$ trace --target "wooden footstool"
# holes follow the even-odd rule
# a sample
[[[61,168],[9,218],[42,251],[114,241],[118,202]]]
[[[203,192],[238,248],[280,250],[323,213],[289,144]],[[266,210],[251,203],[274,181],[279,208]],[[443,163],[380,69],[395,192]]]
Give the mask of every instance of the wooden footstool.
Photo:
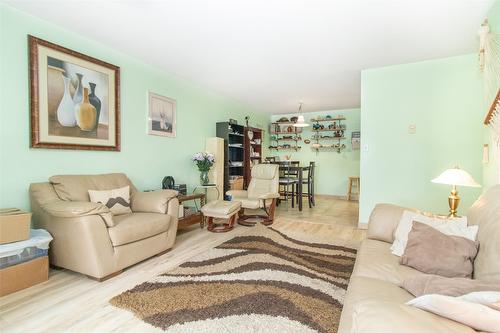
[[[208,228],[207,226],[208,231],[215,232],[225,232],[229,231],[233,229],[237,214],[241,207],[241,202],[235,201],[228,201],[216,200],[218,201],[213,201],[203,206],[201,210],[203,214],[207,218]],[[217,225],[214,222],[214,218],[224,219],[229,222]]]

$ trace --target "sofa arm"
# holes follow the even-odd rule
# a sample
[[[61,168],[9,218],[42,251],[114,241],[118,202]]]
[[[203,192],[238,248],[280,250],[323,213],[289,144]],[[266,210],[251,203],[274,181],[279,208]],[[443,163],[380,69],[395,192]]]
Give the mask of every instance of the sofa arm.
[[[279,193],[265,193],[267,194],[263,194],[259,196],[259,199],[264,199],[264,200],[268,199],[272,199],[279,198],[280,197]]]
[[[371,213],[368,224],[367,238],[392,243],[394,240],[394,234],[402,215],[405,210],[416,211],[414,210],[391,204],[377,204]]]
[[[52,216],[60,218],[75,218],[87,216],[96,215],[100,216],[104,221],[108,227],[114,226],[112,215],[108,207],[101,203],[88,202],[72,201],[62,201],[62,200],[44,204],[40,206],[45,212]]]
[[[173,199],[177,200],[178,192],[173,190],[156,190],[158,191],[142,192],[137,192],[132,196],[131,201],[131,208],[133,212],[144,212],[165,214],[174,215],[178,216],[178,211],[172,213],[169,209],[169,202]]]
[[[230,190],[225,193],[233,198],[247,198],[248,196],[248,192],[245,190]]]

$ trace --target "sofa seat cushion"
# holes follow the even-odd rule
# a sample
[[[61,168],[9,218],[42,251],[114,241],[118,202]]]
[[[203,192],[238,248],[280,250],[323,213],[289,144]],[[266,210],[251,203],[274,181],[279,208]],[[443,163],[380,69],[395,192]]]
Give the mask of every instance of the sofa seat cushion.
[[[152,213],[133,213],[124,215],[114,216],[114,220],[115,226],[111,228],[108,228],[108,232],[113,245],[114,246],[118,246],[134,242],[160,234],[167,231],[171,221],[171,215]]]
[[[346,298],[345,297],[338,333],[349,333],[352,325],[353,312],[357,304],[361,302],[375,300],[391,302],[398,304],[403,304],[414,298],[412,295],[403,289],[392,283],[373,278],[357,276],[351,276],[351,277],[348,287]],[[368,329],[366,332],[370,332]],[[388,332],[393,332],[389,330]]]
[[[354,306],[352,320],[352,333],[364,332],[379,333],[394,332],[417,333],[427,332],[440,333],[447,333],[451,332],[458,333],[475,333],[476,331],[469,327],[454,321],[439,316],[401,303],[375,300],[371,300],[358,303]]]
[[[362,242],[362,243],[358,251],[354,270],[352,275],[368,277],[390,282],[400,286],[405,279],[411,277],[425,274],[412,268],[399,264],[399,257],[394,255],[390,252],[390,248],[391,244],[377,240],[367,239]]]

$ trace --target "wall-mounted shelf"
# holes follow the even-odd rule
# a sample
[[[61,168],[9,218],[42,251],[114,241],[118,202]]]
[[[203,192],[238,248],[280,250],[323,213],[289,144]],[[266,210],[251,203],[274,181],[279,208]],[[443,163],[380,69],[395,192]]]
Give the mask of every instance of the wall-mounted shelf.
[[[345,127],[343,128],[327,129],[314,129],[311,131],[318,132],[331,132],[342,131],[340,130],[344,131],[346,130]]]
[[[312,140],[342,140],[347,138],[343,136],[344,137],[326,137],[312,138]]]
[[[270,146],[269,149],[272,150],[293,150],[297,151],[301,149],[302,148],[301,146],[293,147],[274,147]]]
[[[346,144],[340,144],[341,140],[347,139],[344,135],[346,130],[346,125],[341,123],[347,118],[343,117],[334,117],[336,118],[331,118],[313,119],[310,121],[314,122],[312,130],[314,134],[311,140],[317,142],[310,147],[317,152],[322,151],[327,151],[331,150],[335,151],[339,153],[346,148]],[[330,145],[326,145],[319,143],[324,140],[337,140],[338,143]],[[327,132],[334,133],[334,135],[325,137],[322,137],[318,134],[321,132]],[[318,124],[321,122],[331,122],[328,126]]]
[[[311,119],[311,122],[331,122],[345,120],[347,119],[344,117],[336,117],[338,118],[318,119]]]

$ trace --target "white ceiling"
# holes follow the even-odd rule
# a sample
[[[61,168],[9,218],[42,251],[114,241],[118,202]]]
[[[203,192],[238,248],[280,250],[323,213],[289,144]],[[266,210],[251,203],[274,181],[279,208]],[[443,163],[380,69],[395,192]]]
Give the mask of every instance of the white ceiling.
[[[494,0],[225,0],[167,0],[163,1],[117,0],[0,0],[10,5],[112,47],[195,83],[269,113],[294,112],[297,108],[299,100],[304,100],[304,111],[311,111],[360,107],[360,71],[363,69],[457,55],[476,51],[477,45],[476,31]]]

